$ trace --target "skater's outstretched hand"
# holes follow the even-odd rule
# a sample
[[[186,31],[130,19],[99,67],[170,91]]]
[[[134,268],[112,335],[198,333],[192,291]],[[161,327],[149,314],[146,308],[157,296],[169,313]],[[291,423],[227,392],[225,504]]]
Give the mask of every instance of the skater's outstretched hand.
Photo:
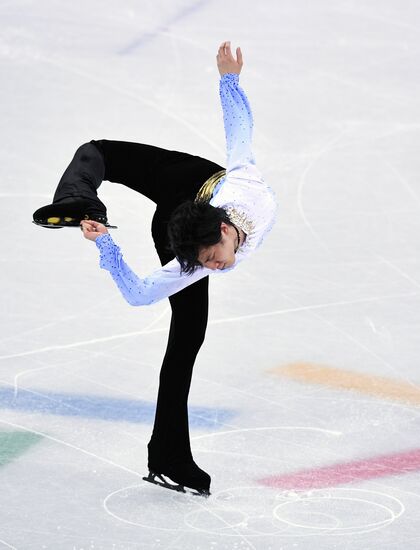
[[[80,224],[84,237],[89,240],[95,241],[98,236],[108,233],[108,231],[104,224],[91,220],[82,220]]]
[[[220,75],[228,73],[233,73],[240,74],[243,64],[242,53],[240,47],[236,48],[236,53],[237,59],[234,58],[231,51],[231,41],[224,41],[220,46],[216,58],[219,71]]]

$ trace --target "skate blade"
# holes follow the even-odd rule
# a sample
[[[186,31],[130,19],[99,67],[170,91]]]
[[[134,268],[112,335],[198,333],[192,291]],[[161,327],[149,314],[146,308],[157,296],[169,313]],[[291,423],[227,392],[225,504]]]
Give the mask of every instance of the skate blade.
[[[161,474],[156,474],[150,471],[148,477],[143,477],[142,479],[153,484],[161,486],[161,487],[179,492],[192,494],[192,495],[208,497],[210,495],[210,491],[202,490],[201,491],[182,486],[183,485],[168,482]],[[161,481],[157,481],[156,479],[157,478]]]
[[[55,223],[50,222],[51,218],[46,222],[36,221],[33,220],[32,223],[41,227],[48,228],[55,228],[53,229],[62,228],[71,228],[73,227],[80,228],[80,224],[78,223],[71,223],[67,222],[61,223],[61,219],[62,218],[58,218],[60,221],[58,222],[53,222]],[[107,223],[108,224],[104,224],[106,228],[118,229],[118,226],[111,225]],[[56,218],[52,218],[55,220]]]

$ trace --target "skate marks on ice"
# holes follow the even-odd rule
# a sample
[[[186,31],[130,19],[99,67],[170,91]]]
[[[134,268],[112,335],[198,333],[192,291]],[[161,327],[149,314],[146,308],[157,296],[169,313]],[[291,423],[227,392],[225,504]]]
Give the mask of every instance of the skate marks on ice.
[[[231,323],[242,322],[300,312],[311,312],[336,306],[344,306],[374,302],[380,302],[386,300],[394,300],[408,298],[413,298],[419,296],[419,292],[414,292],[372,296],[365,298],[327,302],[323,302],[318,304],[304,305],[300,305],[295,302],[297,306],[253,314],[247,314],[231,317],[226,317],[209,321],[209,326]],[[166,332],[166,327],[160,327],[151,329],[145,328],[138,331],[133,331],[85,340],[78,341],[66,344],[52,345],[17,353],[0,355],[0,361],[58,351],[82,347],[114,341],[127,339],[144,335]],[[380,358],[352,337],[343,331],[339,331],[346,335],[353,341],[365,349],[377,358]],[[48,364],[45,369],[56,367]],[[284,296],[289,300],[292,299],[288,296]],[[46,328],[51,325],[48,324],[44,326]],[[322,319],[332,326],[334,325]],[[388,366],[390,366],[387,362],[383,362]],[[19,336],[26,334],[22,333]]]
[[[371,532],[388,526],[403,514],[405,510],[403,503],[397,497],[378,491],[355,488],[344,488],[336,487],[328,490],[298,491],[280,493],[276,496],[280,501],[272,513],[276,520],[288,526],[288,534],[296,536],[312,536],[318,534],[339,536],[344,535],[358,535]]]
[[[16,547],[9,544],[5,541],[1,539],[0,540],[0,544],[4,545],[5,547],[6,548],[14,550],[19,550]]]
[[[133,485],[114,492],[107,496],[103,504],[107,513],[119,521],[134,526],[182,535],[197,532],[214,536],[241,538],[252,548],[256,538],[276,536],[280,538],[324,536],[344,536],[365,534],[388,526],[401,516],[406,509],[398,498],[379,491],[354,488],[336,488],[308,491],[273,491],[257,486],[238,486],[215,492],[204,502],[194,495],[175,494],[165,489],[158,490],[140,485]]]
[[[383,491],[367,489],[335,487],[310,490],[285,490],[253,484],[256,472],[272,468],[274,463],[284,462],[276,452],[273,457],[263,451],[266,447],[250,446],[255,449],[262,449],[262,455],[241,452],[241,441],[245,438],[248,443],[252,431],[257,438],[267,438],[283,445],[279,433],[292,430],[301,435],[302,442],[307,440],[310,433],[314,438],[339,437],[342,433],[310,427],[286,426],[236,430],[221,433],[201,435],[193,439],[206,442],[199,452],[215,455],[228,455],[238,466],[228,472],[230,484],[221,479],[226,472],[213,476],[212,495],[205,501],[192,495],[178,494],[161,488],[138,484],[117,490],[107,496],[103,504],[107,513],[123,523],[143,528],[172,533],[181,536],[197,532],[213,536],[239,538],[251,548],[260,547],[263,537],[277,537],[281,538],[298,537],[359,535],[387,527],[401,516],[406,509],[398,498]],[[229,488],[217,490],[217,483]],[[226,446],[226,436],[230,442]],[[219,450],[229,448],[233,451]]]
[[[352,488],[335,488],[328,490],[277,492],[271,495],[254,486],[246,487],[240,486],[219,492],[214,498],[220,514],[234,510],[242,515],[242,520],[233,527],[248,537],[268,536],[295,537],[313,536],[318,534],[329,535],[354,535],[370,532],[387,526],[404,513],[404,507],[400,500],[395,497],[382,492]],[[191,527],[203,530],[210,524],[208,516],[203,509],[200,513],[187,516],[186,521]],[[231,530],[224,534],[233,535]],[[212,534],[218,532],[213,529]]]

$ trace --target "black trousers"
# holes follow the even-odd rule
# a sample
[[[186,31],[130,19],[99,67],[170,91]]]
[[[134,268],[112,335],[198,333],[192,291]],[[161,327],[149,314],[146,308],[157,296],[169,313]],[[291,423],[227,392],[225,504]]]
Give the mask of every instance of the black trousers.
[[[152,222],[152,235],[159,258],[162,265],[173,259],[173,253],[168,249],[167,225],[171,214],[175,207],[185,200],[193,200],[201,186],[209,177],[223,168],[217,164],[200,157],[181,152],[168,150],[145,144],[105,140],[93,140],[79,148],[59,183],[54,200],[82,194],[87,198],[95,200],[96,190],[103,180],[119,183],[147,197],[157,205]],[[153,432],[148,447],[148,465],[158,470],[166,465],[192,460],[189,435],[187,403],[195,359],[205,338],[208,316],[208,276],[169,297],[172,313],[168,342],[160,373],[159,387]],[[100,211],[102,203],[97,198]]]

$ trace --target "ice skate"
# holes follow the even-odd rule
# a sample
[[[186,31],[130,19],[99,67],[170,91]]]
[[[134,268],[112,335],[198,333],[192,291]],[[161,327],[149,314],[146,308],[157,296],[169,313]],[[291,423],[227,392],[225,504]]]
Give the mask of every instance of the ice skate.
[[[147,477],[143,477],[144,480],[149,482],[174,491],[186,493],[188,492],[194,495],[207,497],[210,496],[210,483],[211,479],[209,475],[198,467],[194,461],[186,463],[159,469],[154,469],[149,466],[149,473]]]
[[[79,227],[81,220],[90,219],[103,224],[108,228],[118,228],[109,224],[107,218],[105,205],[98,199],[97,201],[81,198],[66,198],[41,208],[33,213],[33,223],[40,226],[48,228]]]

